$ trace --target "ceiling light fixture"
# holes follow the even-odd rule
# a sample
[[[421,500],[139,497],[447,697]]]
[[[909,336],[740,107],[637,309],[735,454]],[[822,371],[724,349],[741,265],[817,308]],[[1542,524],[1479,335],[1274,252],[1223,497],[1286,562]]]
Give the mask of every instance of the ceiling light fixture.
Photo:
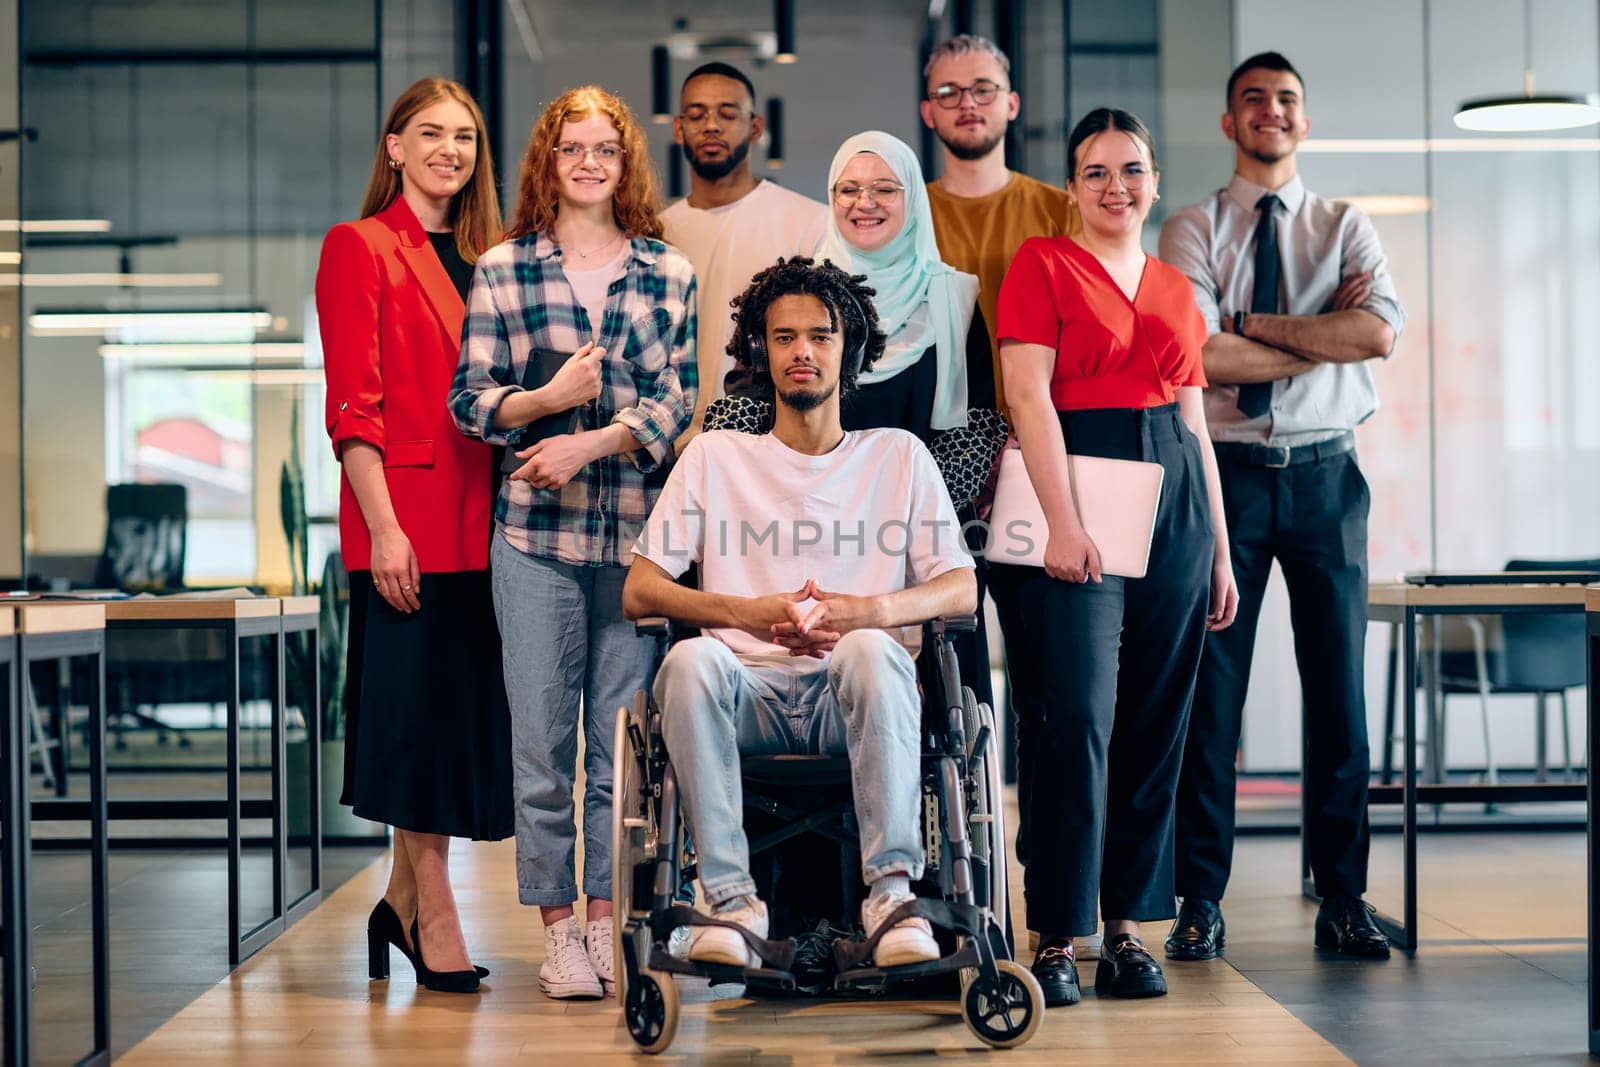
[[[252,340],[256,331],[271,328],[274,320],[270,313],[261,308],[192,310],[172,309],[148,309],[117,311],[73,309],[39,310],[29,317],[29,328],[34,335],[43,337],[86,336],[103,336],[115,341],[128,342],[212,341],[221,342]]]
[[[45,233],[99,233],[110,232],[111,222],[105,219],[0,219],[0,232]]]
[[[222,281],[220,273],[145,273],[89,272],[49,274],[41,273],[0,273],[0,287],[14,287],[18,285],[35,288],[109,287],[116,288],[203,288],[220,286]],[[4,263],[4,253],[0,253],[0,263]]]
[[[1453,121],[1458,128],[1478,132],[1535,132],[1578,128],[1600,123],[1600,102],[1593,94],[1536,94],[1532,50],[1532,17],[1530,0],[1523,0],[1524,92],[1519,96],[1482,97],[1465,101],[1458,108]]]

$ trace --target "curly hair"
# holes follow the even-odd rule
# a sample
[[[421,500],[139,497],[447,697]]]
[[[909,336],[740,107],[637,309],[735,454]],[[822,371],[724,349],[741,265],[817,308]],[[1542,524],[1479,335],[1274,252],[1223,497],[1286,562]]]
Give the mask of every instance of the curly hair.
[[[783,258],[755,275],[746,290],[730,302],[736,313],[736,326],[725,350],[739,366],[749,371],[754,366],[749,340],[753,336],[765,337],[767,311],[774,301],[786,295],[810,295],[822,302],[829,312],[831,325],[841,332],[847,352],[855,339],[866,336],[864,356],[858,369],[842,366],[839,387],[842,396],[855,388],[858,371],[869,369],[882,355],[886,341],[872,299],[876,291],[865,285],[865,275],[851,275],[828,260],[818,263],[807,257]],[[770,378],[762,374],[755,383],[765,391],[773,387]]]
[[[643,128],[625,102],[600,86],[588,85],[568,90],[547,106],[534,125],[521,164],[515,218],[506,235],[508,240],[551,230],[559,209],[555,151],[564,124],[595,116],[604,117],[617,129],[623,149],[622,173],[613,198],[613,214],[618,225],[628,237],[642,236],[659,239],[661,235],[659,184]]]

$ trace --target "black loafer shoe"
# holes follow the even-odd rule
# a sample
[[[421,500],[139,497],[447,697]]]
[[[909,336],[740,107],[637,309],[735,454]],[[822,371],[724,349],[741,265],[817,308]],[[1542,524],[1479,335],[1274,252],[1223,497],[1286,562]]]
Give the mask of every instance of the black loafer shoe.
[[[1095,989],[1098,995],[1126,998],[1140,998],[1166,995],[1168,991],[1162,969],[1137,938],[1127,934],[1118,934],[1107,941],[1103,940],[1096,974]]]
[[[1315,923],[1315,944],[1319,948],[1335,951],[1345,955],[1364,958],[1390,958],[1390,943],[1373,918],[1374,909],[1359,897],[1346,895],[1325,898],[1319,908]]]
[[[1066,1006],[1078,1003],[1082,997],[1075,961],[1069,950],[1059,944],[1046,943],[1036,956],[1031,971],[1042,987],[1047,1007]]]
[[[1166,957],[1171,960],[1188,961],[1209,960],[1222,955],[1225,942],[1225,926],[1218,902],[1199,898],[1185,898],[1164,947]]]

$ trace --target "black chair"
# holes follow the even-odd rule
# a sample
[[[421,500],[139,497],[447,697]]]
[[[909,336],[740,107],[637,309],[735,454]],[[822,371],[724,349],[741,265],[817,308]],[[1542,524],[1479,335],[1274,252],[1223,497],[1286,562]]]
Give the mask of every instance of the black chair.
[[[122,590],[130,593],[179,591],[184,587],[187,517],[187,487],[173,483],[132,483],[107,486],[106,500],[107,525],[104,544],[93,582],[97,588]],[[155,729],[158,742],[164,745],[177,730],[138,707],[171,698],[175,683],[192,667],[188,660],[189,635],[138,635],[118,642],[118,655],[107,660],[108,680],[119,691],[118,710],[108,721],[116,749],[126,749],[125,733],[130,727]],[[188,747],[189,740],[179,735],[180,746]]]
[[[1498,773],[1492,753],[1489,724],[1489,697],[1493,695],[1522,695],[1535,697],[1537,771],[1541,780],[1547,777],[1547,700],[1553,695],[1559,699],[1563,736],[1563,755],[1566,777],[1573,777],[1573,768],[1567,690],[1586,685],[1585,622],[1582,614],[1508,614],[1499,616],[1499,641],[1494,640],[1483,617],[1467,616],[1459,620],[1470,636],[1471,648],[1444,649],[1439,653],[1440,729],[1442,738],[1450,695],[1477,695],[1484,738],[1487,781],[1497,783]],[[1514,559],[1505,564],[1505,572],[1530,572],[1530,581],[1538,581],[1537,572],[1600,572],[1600,558],[1553,560]]]
[[[104,547],[96,571],[95,586],[134,592],[165,592],[183,589],[187,519],[187,487],[177,483],[136,483],[107,486],[106,500],[107,524]]]

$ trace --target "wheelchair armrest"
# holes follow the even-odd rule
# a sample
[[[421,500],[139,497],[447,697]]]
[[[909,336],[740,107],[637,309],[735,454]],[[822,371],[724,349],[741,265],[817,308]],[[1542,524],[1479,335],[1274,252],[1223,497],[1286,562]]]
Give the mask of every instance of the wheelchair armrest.
[[[643,637],[671,638],[673,634],[673,623],[668,617],[648,616],[635,620],[636,635]]]
[[[977,616],[971,613],[942,615],[926,623],[934,637],[942,636],[948,633],[966,633],[975,632],[977,627]]]

